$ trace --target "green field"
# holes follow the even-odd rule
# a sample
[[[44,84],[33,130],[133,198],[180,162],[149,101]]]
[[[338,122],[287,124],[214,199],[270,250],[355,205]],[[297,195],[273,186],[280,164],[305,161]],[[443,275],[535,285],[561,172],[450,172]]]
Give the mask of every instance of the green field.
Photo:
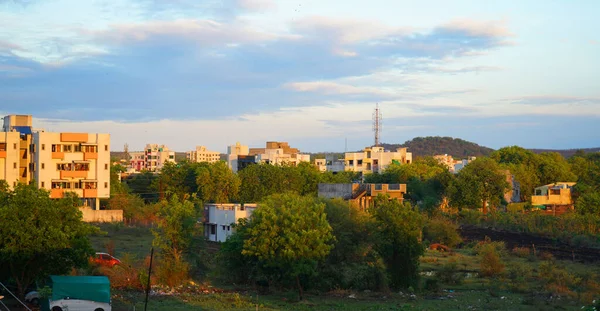
[[[190,285],[180,294],[172,294],[150,295],[148,310],[342,310],[346,311],[353,310],[581,310],[586,304],[582,302],[580,292],[575,296],[550,297],[546,292],[540,276],[546,272],[540,270],[540,264],[546,261],[532,256],[522,258],[513,255],[508,251],[503,258],[507,273],[499,278],[483,278],[478,276],[479,268],[479,259],[470,247],[449,253],[427,250],[421,261],[422,279],[437,279],[436,275],[451,261],[455,262],[459,273],[465,276],[464,281],[457,285],[440,284],[440,291],[433,293],[417,291],[413,297],[407,292],[402,293],[356,292],[340,290],[324,293],[309,291],[305,300],[298,302],[296,291],[284,291],[258,296],[253,288],[238,288],[234,289],[230,286],[211,286],[211,280],[205,280],[199,285]],[[142,259],[148,255],[152,242],[152,234],[148,228],[135,228],[118,225],[100,225],[105,234],[92,236],[91,240],[96,251],[106,251],[105,245],[112,240],[117,258],[132,253],[137,259]],[[142,310],[144,296],[141,291],[125,291],[113,290],[113,310]],[[562,267],[571,274],[583,276],[593,273],[600,275],[600,266],[563,261],[555,261],[556,265]],[[529,270],[531,274],[519,287],[511,280],[509,271],[516,266]]]

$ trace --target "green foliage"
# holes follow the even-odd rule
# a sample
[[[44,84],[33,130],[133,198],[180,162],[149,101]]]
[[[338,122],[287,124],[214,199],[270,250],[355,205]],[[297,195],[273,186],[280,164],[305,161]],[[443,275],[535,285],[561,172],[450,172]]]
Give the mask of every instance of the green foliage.
[[[480,257],[480,272],[482,276],[490,277],[494,277],[499,275],[504,272],[505,265],[501,258],[500,253],[498,250],[498,245],[493,243],[487,243],[481,244],[480,248],[478,249],[478,253]]]
[[[120,180],[120,174],[126,171],[125,167],[119,164],[111,164],[110,169],[110,192],[111,196],[117,194],[121,194],[129,192],[125,184],[123,184]]]
[[[255,278],[258,265],[258,260],[256,256],[246,256],[242,254],[244,246],[244,241],[249,238],[248,231],[248,223],[247,219],[241,218],[233,227],[233,232],[226,241],[221,244],[218,255],[218,261],[216,276],[220,279],[227,282],[240,283],[244,284]]]
[[[190,248],[195,236],[201,235],[201,230],[197,223],[197,213],[193,203],[186,201],[181,202],[175,195],[168,201],[161,201],[158,205],[160,206],[158,210],[160,219],[157,228],[152,230],[154,237],[153,245],[165,252],[173,250],[177,252],[188,251]]]
[[[448,137],[437,137],[417,137],[401,145],[391,144],[382,144],[382,146],[389,150],[394,150],[399,147],[408,147],[415,155],[422,156],[432,156],[440,154],[449,154],[457,158],[464,158],[468,156],[488,156],[493,150],[489,148],[477,145],[477,144],[460,139]]]
[[[419,278],[418,270],[419,268],[419,257],[424,253],[424,248],[420,241],[424,221],[421,215],[417,212],[412,210],[409,204],[403,205],[396,200],[388,200],[382,197],[378,197],[376,201],[375,207],[371,209],[371,214],[374,219],[375,247],[383,259],[386,265],[390,281],[390,285],[395,288],[407,288],[411,286],[417,287]]]
[[[94,254],[87,236],[98,229],[81,221],[81,211],[76,207],[77,198],[72,196],[58,200],[50,199],[48,192],[42,189],[38,189],[33,185],[18,184],[14,190],[9,190],[5,181],[0,181],[0,279],[12,278],[17,284],[19,295],[23,295],[26,288],[35,281],[42,279],[51,274],[65,274],[73,268],[86,266],[89,256]]]
[[[428,220],[426,223],[423,231],[424,239],[432,243],[440,243],[445,245],[449,247],[454,247],[463,241],[458,232],[458,225],[448,219],[439,217]]]
[[[437,274],[438,279],[445,284],[453,285],[457,285],[462,284],[465,278],[465,274],[459,270],[457,260],[453,258],[441,267]]]
[[[457,177],[449,187],[449,196],[451,204],[459,209],[468,208],[477,208],[482,207],[485,215],[488,203],[491,206],[497,206],[509,186],[505,176],[500,167],[493,159],[487,158],[479,158],[470,163],[458,173]]]
[[[124,182],[131,193],[139,196],[147,203],[153,202],[157,202],[159,198],[159,193],[158,184],[157,180],[159,176],[158,175],[148,171],[143,171],[138,174],[133,174],[128,177]]]
[[[115,194],[111,194],[111,197],[108,201],[108,208],[114,210],[123,210],[123,215],[125,219],[128,223],[149,223],[154,218],[154,213],[149,214],[148,212],[154,212],[149,205],[147,206],[142,198],[134,194],[120,193]]]
[[[276,268],[296,278],[299,294],[302,299],[302,288],[299,277],[313,274],[316,268],[316,263],[326,257],[332,248],[330,244],[333,239],[331,227],[328,223],[324,211],[324,204],[316,202],[313,198],[305,197],[289,193],[284,194],[278,194],[268,197],[261,203],[261,207],[254,212],[248,232],[248,238],[244,242],[242,254],[255,257],[264,262],[266,266]]]
[[[595,215],[600,215],[600,192],[588,192],[582,194],[578,199],[575,206],[577,213],[584,215],[588,214]]]
[[[386,281],[385,266],[380,256],[373,249],[373,242],[370,233],[370,218],[366,211],[350,206],[348,202],[339,199],[321,201],[325,204],[325,211],[328,221],[332,228],[335,239],[335,244],[319,270],[321,287],[328,290],[339,288],[362,290],[368,289],[373,290],[382,290],[386,288]]]
[[[198,186],[198,191],[201,195],[200,197],[204,202],[221,203],[227,203],[237,200],[240,185],[240,181],[238,177],[227,165],[224,161],[219,161],[211,164],[203,163],[196,168],[196,182]]]
[[[563,267],[559,266],[553,261],[545,261],[540,264],[538,271],[543,271],[543,273],[538,274],[545,284],[544,288],[552,294],[559,296],[575,296],[574,287],[577,286],[581,279],[570,273]]]

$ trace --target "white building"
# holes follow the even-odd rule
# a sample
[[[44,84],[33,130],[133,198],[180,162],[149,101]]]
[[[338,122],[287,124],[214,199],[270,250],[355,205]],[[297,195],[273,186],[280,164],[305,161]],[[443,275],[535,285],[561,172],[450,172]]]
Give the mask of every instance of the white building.
[[[361,152],[345,153],[344,163],[346,171],[369,173],[382,173],[391,163],[404,164],[408,164],[412,162],[412,153],[407,152],[407,148],[399,148],[394,152],[387,151],[382,147],[368,147]]]
[[[454,173],[457,173],[462,169],[468,164],[476,159],[477,158],[473,156],[469,156],[467,159],[463,159],[458,161],[454,164]]]
[[[261,163],[277,165],[282,165],[284,164],[296,166],[301,162],[310,162],[310,155],[306,154],[301,154],[297,148],[291,148],[287,142],[267,142],[265,148],[251,148],[249,154],[255,156],[256,163]]]
[[[154,172],[155,171],[160,171],[164,165],[168,162],[176,163],[175,158],[175,152],[169,150],[169,148],[164,145],[152,144],[147,144],[144,150],[144,169]]]
[[[220,152],[212,151],[208,150],[205,146],[197,146],[195,151],[192,151],[186,152],[186,158],[192,162],[203,162],[214,163],[220,160]]]
[[[340,159],[336,157],[338,156],[332,154],[328,154],[325,159],[315,159],[314,163],[321,172],[325,172],[327,171],[336,173],[339,172],[345,171],[345,168],[344,159]]]
[[[234,172],[238,172],[238,160],[240,156],[248,156],[249,154],[249,147],[246,145],[242,145],[238,142],[234,145],[232,145],[228,146],[227,151],[227,155],[226,157],[229,168]]]
[[[204,204],[204,229],[205,237],[210,241],[223,242],[234,232],[232,225],[237,223],[240,218],[249,218],[257,207],[257,205],[248,203],[249,204]]]

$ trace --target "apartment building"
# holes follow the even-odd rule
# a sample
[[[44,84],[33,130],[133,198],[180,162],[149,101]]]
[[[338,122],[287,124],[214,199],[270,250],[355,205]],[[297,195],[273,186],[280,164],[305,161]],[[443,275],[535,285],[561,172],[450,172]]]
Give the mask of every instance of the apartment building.
[[[306,154],[301,154],[297,148],[291,148],[287,142],[267,142],[265,148],[250,148],[249,155],[254,155],[256,159],[256,163],[261,163],[279,165],[297,165],[301,162],[310,162],[310,155]]]
[[[56,133],[32,128],[32,117],[28,115],[11,115],[4,118],[3,132],[0,132],[0,177],[8,182],[9,186],[14,187],[18,183],[29,183],[33,182],[40,188],[49,190],[51,198],[63,198],[66,192],[75,192],[81,200],[81,204],[99,210],[99,199],[110,197],[110,134],[72,133]]]
[[[245,204],[204,204],[204,230],[205,236],[209,241],[224,242],[235,231],[232,227],[233,224],[237,223],[240,218],[249,218],[257,207],[256,204],[247,203]]]
[[[203,162],[214,163],[220,160],[220,152],[212,151],[208,150],[205,146],[197,146],[195,150],[196,151],[192,151],[186,152],[186,156],[189,161],[194,162]]]
[[[315,158],[314,163],[321,172],[326,172],[326,171],[335,173],[345,171],[344,159],[339,159],[336,155],[332,154],[327,154],[329,155],[326,155],[325,159],[316,159]]]
[[[129,173],[139,172],[145,169],[145,152],[130,152],[129,155],[130,159],[129,160],[128,174]]]
[[[393,152],[387,151],[382,147],[367,147],[361,152],[357,152],[345,153],[344,164],[346,171],[360,172],[365,173],[382,173],[391,163],[402,164],[407,164],[412,162],[412,153],[407,152],[407,148],[399,148]]]
[[[226,158],[229,168],[234,172],[236,172],[246,166],[242,165],[250,161],[255,162],[253,157],[249,160],[249,147],[246,145],[242,145],[237,141],[235,145],[231,145],[227,147],[227,153]]]
[[[164,145],[152,144],[147,144],[144,150],[144,169],[153,172],[160,171],[166,163],[171,162],[176,164],[175,157],[175,152],[169,150],[169,148]]]
[[[328,199],[339,198],[349,201],[353,205],[359,208],[365,209],[374,206],[375,198],[379,195],[387,196],[390,200],[395,199],[402,202],[407,191],[406,188],[406,184],[370,184],[348,183],[333,184],[331,183],[319,183],[318,188],[318,196],[324,198],[330,198]]]

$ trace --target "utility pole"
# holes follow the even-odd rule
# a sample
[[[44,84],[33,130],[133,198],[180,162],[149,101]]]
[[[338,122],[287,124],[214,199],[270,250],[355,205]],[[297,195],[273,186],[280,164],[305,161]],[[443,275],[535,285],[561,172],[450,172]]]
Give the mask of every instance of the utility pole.
[[[378,105],[378,103],[377,102],[373,115],[373,122],[374,142],[374,146],[378,147],[380,143],[381,125],[382,115]]]

